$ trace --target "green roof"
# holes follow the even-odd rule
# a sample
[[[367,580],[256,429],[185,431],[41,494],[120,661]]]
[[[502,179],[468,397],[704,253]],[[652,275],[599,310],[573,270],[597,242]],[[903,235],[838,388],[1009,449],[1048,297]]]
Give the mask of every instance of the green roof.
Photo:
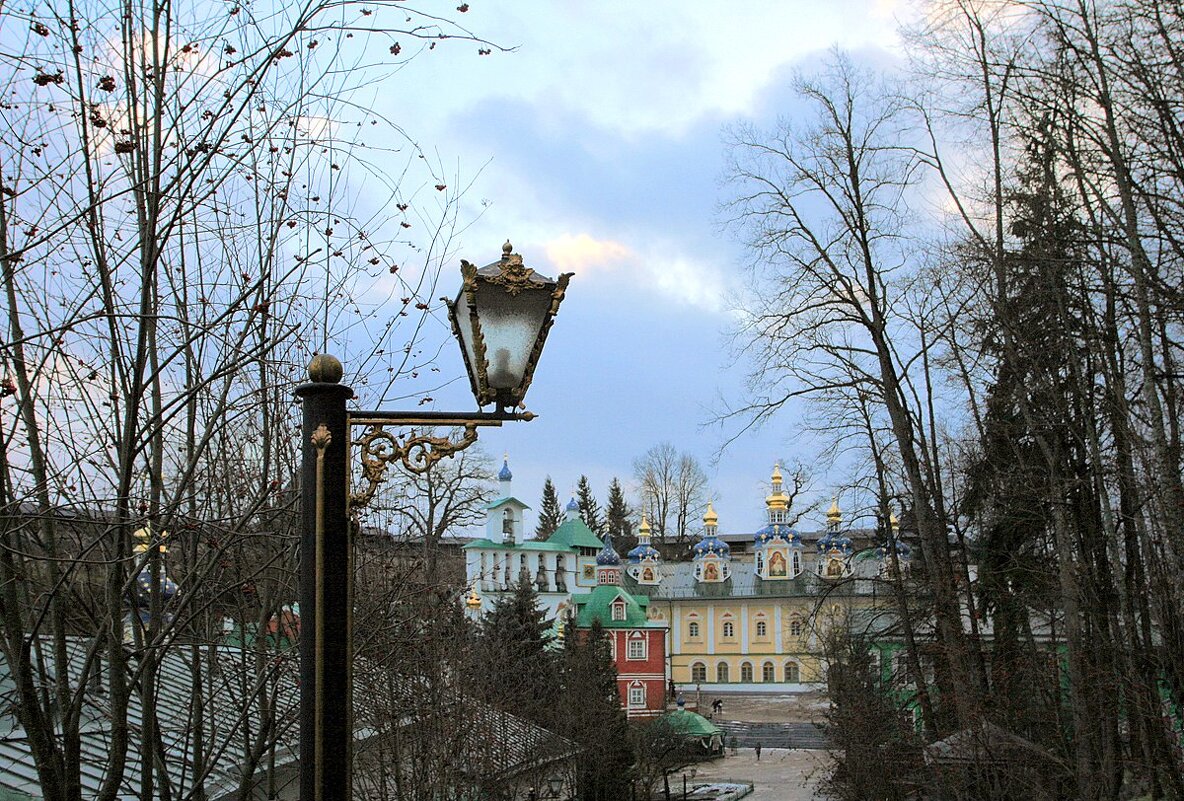
[[[604,544],[580,518],[576,517],[563,522],[551,535],[547,542],[575,548],[592,548],[599,550],[603,548]]]
[[[19,790],[0,787],[0,801],[36,801],[37,797]]]
[[[644,596],[633,596],[620,586],[612,585],[600,585],[590,593],[572,596],[572,602],[577,607],[576,627],[589,628],[595,619],[605,628],[639,628],[647,626],[647,619],[645,610],[650,600]],[[624,599],[625,607],[625,620],[612,620],[611,605],[618,597]]]
[[[676,733],[693,737],[705,737],[722,734],[723,730],[699,714],[683,709],[677,709],[666,714],[661,719],[669,725]]]
[[[490,510],[497,508],[509,502],[513,502],[526,509],[532,508],[529,505],[512,496],[508,496],[506,497],[498,498],[485,506],[485,509]]]
[[[505,543],[496,543],[486,538],[482,538],[468,543],[461,549],[491,549],[529,551],[564,552],[571,552],[575,549],[548,541],[530,540],[520,543],[513,544]]]

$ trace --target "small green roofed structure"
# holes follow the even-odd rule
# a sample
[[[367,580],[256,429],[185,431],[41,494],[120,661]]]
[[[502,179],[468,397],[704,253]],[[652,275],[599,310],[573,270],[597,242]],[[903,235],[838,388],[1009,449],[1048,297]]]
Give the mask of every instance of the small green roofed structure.
[[[664,723],[676,734],[695,741],[708,753],[722,753],[723,747],[723,730],[705,717],[684,708],[685,702],[680,696],[677,703],[678,708],[665,714],[660,720]]]

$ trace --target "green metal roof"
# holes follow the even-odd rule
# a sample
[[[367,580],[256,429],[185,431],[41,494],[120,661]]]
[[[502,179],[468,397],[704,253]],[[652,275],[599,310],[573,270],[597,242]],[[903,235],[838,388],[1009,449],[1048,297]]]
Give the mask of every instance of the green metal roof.
[[[699,714],[683,709],[677,709],[664,715],[662,720],[668,724],[672,730],[681,735],[695,737],[707,737],[723,733],[723,730]]]
[[[572,596],[572,602],[577,607],[576,626],[583,628],[591,627],[594,620],[598,620],[603,628],[641,628],[647,626],[646,608],[650,600],[643,596],[633,596],[621,587],[614,585],[600,585],[590,593]],[[623,598],[625,605],[625,620],[612,620],[611,605],[618,598]]]
[[[530,509],[530,506],[513,496],[508,496],[506,497],[499,498],[489,503],[485,507],[485,509],[490,510],[497,508],[511,502],[515,503],[525,509]]]
[[[598,550],[602,549],[604,544],[581,519],[577,517],[565,521],[554,531],[547,541],[552,543],[575,548],[594,548]]]

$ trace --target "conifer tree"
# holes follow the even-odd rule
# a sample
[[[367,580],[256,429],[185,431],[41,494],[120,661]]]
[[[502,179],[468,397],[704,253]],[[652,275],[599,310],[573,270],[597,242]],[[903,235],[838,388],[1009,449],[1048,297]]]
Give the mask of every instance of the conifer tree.
[[[577,797],[581,799],[611,799],[627,797],[635,757],[627,720],[617,688],[617,673],[607,635],[598,621],[593,621],[591,630],[577,631],[570,624],[566,630],[563,657],[563,694],[569,714],[564,717],[561,733],[584,747],[577,760],[578,782]]]
[[[584,523],[599,537],[603,537],[605,530],[605,525],[601,515],[601,509],[592,492],[587,476],[581,475],[578,482],[576,498],[579,509],[579,514]]]
[[[550,536],[563,521],[563,516],[556,491],[550,476],[547,476],[544,484],[541,504],[535,533],[536,539],[542,539]]]
[[[552,625],[539,606],[537,594],[531,581],[523,580],[516,584],[512,595],[503,596],[481,620],[480,637],[491,683],[488,700],[491,704],[546,726],[554,726],[556,722],[553,712],[559,705],[559,681],[557,661],[549,649]]]
[[[625,553],[636,545],[636,539],[633,534],[630,517],[632,512],[627,503],[618,478],[614,477],[610,483],[605,514],[605,532],[612,536],[615,546],[621,553]]]

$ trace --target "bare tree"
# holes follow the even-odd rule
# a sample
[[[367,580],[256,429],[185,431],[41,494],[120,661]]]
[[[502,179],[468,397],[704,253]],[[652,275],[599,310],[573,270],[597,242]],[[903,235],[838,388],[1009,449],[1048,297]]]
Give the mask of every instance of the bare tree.
[[[458,557],[451,570],[441,571],[441,539],[448,535],[461,535],[467,530],[484,524],[486,504],[492,499],[494,474],[493,464],[487,453],[478,447],[471,447],[447,459],[439,461],[423,474],[403,472],[393,475],[372,503],[366,521],[379,527],[379,536],[388,537],[401,544],[417,546],[424,568],[423,583],[430,588],[446,582],[456,588],[463,583],[463,569]]]
[[[915,120],[905,99],[890,83],[858,70],[844,56],[835,56],[820,79],[799,78],[796,87],[814,115],[800,131],[785,124],[767,136],[742,127],[733,133],[730,221],[745,238],[760,276],[753,285],[775,290],[749,298],[738,340],[753,356],[755,399],[731,411],[751,423],[763,419],[799,396],[836,396],[855,390],[873,394],[886,412],[907,492],[916,516],[925,566],[932,578],[935,617],[944,660],[944,695],[958,724],[967,725],[977,716],[977,682],[971,673],[970,644],[962,627],[958,585],[946,537],[948,517],[926,420],[932,411],[924,401],[926,375],[914,376],[917,335],[896,313],[900,284],[909,273],[908,195],[918,182],[922,162],[908,136]]]
[[[655,541],[680,552],[687,547],[694,527],[705,508],[708,491],[708,479],[697,459],[689,454],[677,452],[673,445],[665,441],[651,448],[634,462],[634,476],[639,497],[637,508],[646,514],[652,527]]]
[[[394,3],[194,6],[68,2],[11,11],[3,63],[0,251],[7,330],[0,354],[12,391],[0,451],[4,543],[0,549],[0,648],[18,687],[17,714],[47,799],[112,798],[130,786],[143,798],[199,798],[212,761],[230,759],[243,766],[240,786],[248,790],[279,732],[274,718],[251,730],[204,717],[203,657],[220,647],[223,615],[262,632],[293,597],[292,478],[296,461],[291,390],[311,352],[342,336],[367,332],[370,370],[409,380],[425,362],[413,345],[433,319],[436,277],[455,219],[455,194],[398,129],[357,103],[352,91],[396,70],[406,58],[447,38],[474,39],[462,27]],[[191,769],[179,783],[166,770],[157,708],[160,664],[175,648],[190,652],[198,724]],[[83,714],[95,676],[103,677],[106,759],[101,786],[83,791]],[[265,637],[254,638],[243,679],[264,710],[273,708],[274,659]],[[394,131],[382,161],[403,164],[403,174],[379,174],[362,132]],[[358,184],[364,176],[389,186],[389,199],[362,202]],[[142,725],[133,731],[127,714],[134,698],[142,711]],[[85,655],[79,675],[71,649],[81,642]],[[182,589],[172,596],[161,577],[167,571]],[[142,576],[147,578],[146,599],[134,601]],[[43,664],[53,693],[41,692]],[[17,591],[18,577],[28,577],[30,592]]]

